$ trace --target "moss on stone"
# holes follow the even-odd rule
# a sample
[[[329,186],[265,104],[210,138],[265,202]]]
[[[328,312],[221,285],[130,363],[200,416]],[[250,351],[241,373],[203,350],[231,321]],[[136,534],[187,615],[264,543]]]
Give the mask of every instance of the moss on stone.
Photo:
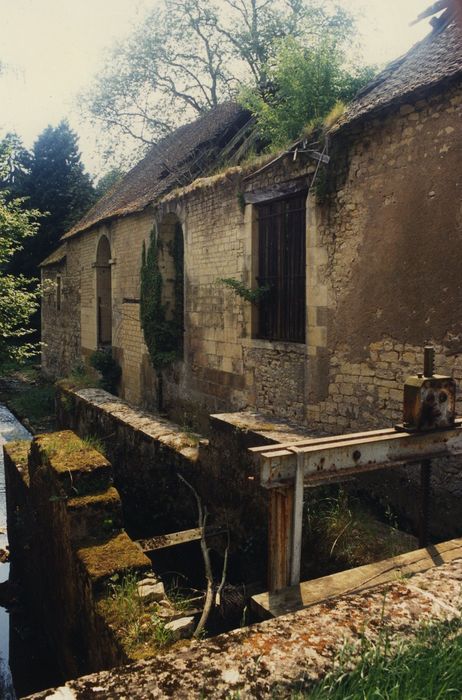
[[[75,509],[82,509],[88,507],[104,505],[103,506],[119,505],[120,501],[118,490],[111,486],[105,492],[79,497],[70,498],[67,503],[68,508]]]
[[[43,435],[37,436],[34,441],[43,457],[44,455],[50,467],[57,473],[63,473],[89,471],[104,467],[110,468],[109,463],[104,456],[94,449],[83,442],[76,434],[68,430]]]
[[[146,570],[151,568],[151,562],[143,553],[140,549],[128,536],[124,531],[116,536],[104,542],[85,546],[80,548],[77,552],[77,556],[82,563],[92,583],[96,583],[117,573],[122,573],[129,570],[140,571]]]
[[[30,440],[19,440],[10,442],[4,445],[4,450],[10,460],[16,467],[27,486],[29,486],[30,480],[28,465],[28,461],[30,449]]]

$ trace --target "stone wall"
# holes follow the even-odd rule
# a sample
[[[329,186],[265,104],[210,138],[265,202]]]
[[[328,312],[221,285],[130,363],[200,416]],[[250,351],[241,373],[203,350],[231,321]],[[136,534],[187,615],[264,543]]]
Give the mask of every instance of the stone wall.
[[[66,258],[61,262],[42,268],[42,287],[43,291],[41,304],[42,330],[42,370],[47,376],[56,377],[67,372],[79,362],[81,357],[80,328],[80,314],[76,311],[80,305],[80,275],[75,268],[75,260]]]
[[[430,629],[436,623],[447,629],[460,630],[460,609],[457,604],[461,593],[462,559],[458,558],[421,572],[366,591],[362,590],[324,600],[297,612],[199,642],[191,647],[171,651],[166,655],[146,663],[133,664],[120,671],[100,673],[71,682],[60,688],[29,696],[29,700],[51,700],[56,697],[71,700],[86,700],[92,696],[102,700],[124,697],[140,700],[148,698],[165,699],[173,697],[201,700],[205,697],[224,700],[234,697],[267,700],[310,695],[314,686],[329,673],[339,672],[339,659],[349,650],[348,664],[354,667],[364,654],[365,645],[370,644],[372,649],[407,649],[421,635],[423,625]],[[329,583],[319,579],[319,591],[328,589]]]
[[[462,211],[458,192],[462,183],[461,139],[462,89],[453,87],[443,94],[396,107],[392,113],[364,124],[349,133],[333,135],[331,173],[324,202],[316,211],[316,235],[325,253],[325,264],[318,268],[319,277],[327,290],[324,312],[326,320],[325,346],[326,360],[324,377],[311,376],[313,384],[324,381],[324,391],[307,406],[306,418],[309,425],[321,427],[334,434],[394,425],[402,420],[402,388],[406,377],[423,370],[423,345],[430,343],[436,347],[436,372],[453,376],[460,387],[462,380],[462,333],[459,310],[462,300],[459,270],[460,239],[462,234]],[[436,464],[433,479],[435,498],[432,529],[442,536],[456,534],[462,487],[460,461]],[[401,506],[401,510],[415,521],[417,472],[414,468],[362,481]],[[457,406],[460,415],[462,406],[459,394]]]
[[[112,472],[110,464],[102,455],[86,445],[72,432],[59,432],[34,438],[33,442],[11,442],[4,447],[8,518],[8,530],[11,554],[11,580],[20,585],[30,611],[47,639],[56,669],[67,679],[87,672],[111,667],[129,660],[121,642],[97,605],[108,594],[106,584],[110,577],[119,574],[145,572],[152,564],[121,528],[122,524],[120,497],[112,485]]]

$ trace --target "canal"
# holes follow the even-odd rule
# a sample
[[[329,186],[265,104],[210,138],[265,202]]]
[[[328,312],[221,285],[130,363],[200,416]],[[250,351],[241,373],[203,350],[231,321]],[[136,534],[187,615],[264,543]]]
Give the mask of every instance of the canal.
[[[30,439],[30,434],[4,405],[0,405],[0,548],[5,548],[8,544],[6,526],[7,522],[6,513],[5,475],[4,470],[3,451],[2,447],[5,442],[20,439]],[[15,695],[9,661],[10,634],[9,623],[9,614],[5,608],[0,607],[0,697],[6,700],[15,700]],[[9,572],[9,563],[0,563],[0,584],[8,580]]]

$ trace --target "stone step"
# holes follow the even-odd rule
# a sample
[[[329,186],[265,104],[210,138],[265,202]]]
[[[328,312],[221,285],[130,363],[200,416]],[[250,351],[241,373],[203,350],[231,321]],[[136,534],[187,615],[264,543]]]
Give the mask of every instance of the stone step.
[[[37,436],[32,440],[29,462],[29,469],[31,477],[44,465],[49,467],[59,493],[55,494],[56,498],[85,496],[107,490],[112,483],[112,467],[105,457],[93,448],[89,446],[73,432],[65,430],[54,433]]]
[[[96,542],[90,541],[81,546],[76,552],[77,558],[83,566],[93,586],[102,584],[116,574],[134,573],[135,574],[147,572],[153,568],[150,561],[124,531],[104,541]]]
[[[70,532],[72,540],[76,541],[105,536],[121,530],[123,526],[122,505],[118,491],[111,486],[101,493],[67,499],[67,508],[70,525]]]

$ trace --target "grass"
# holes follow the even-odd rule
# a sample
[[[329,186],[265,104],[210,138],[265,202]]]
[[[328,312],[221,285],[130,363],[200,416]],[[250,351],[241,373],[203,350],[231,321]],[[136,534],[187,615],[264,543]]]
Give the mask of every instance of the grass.
[[[391,512],[384,516],[385,522],[380,521],[375,513],[371,512],[359,499],[346,493],[341,487],[332,486],[316,489],[306,494],[305,505],[304,550],[306,554],[303,559],[306,568],[302,577],[307,578],[382,560],[417,548],[417,539],[396,529],[396,520]]]
[[[104,443],[98,436],[94,435],[89,435],[82,438],[82,442],[84,447],[95,450],[106,457],[106,448]]]
[[[8,404],[20,418],[27,418],[32,424],[39,423],[54,414],[55,408],[54,402],[55,398],[55,390],[53,385],[48,383],[42,383],[37,385],[29,387],[26,391],[22,391],[9,399]]]
[[[96,371],[92,368],[82,364],[75,367],[67,377],[62,381],[64,385],[76,390],[86,388],[95,388],[100,386],[100,381]]]
[[[459,700],[462,696],[462,625],[460,619],[450,622],[438,623],[421,628],[414,642],[403,641],[396,647],[392,646],[387,636],[383,635],[376,644],[364,640],[360,652],[359,664],[351,671],[354,652],[346,649],[339,659],[339,667],[318,685],[308,690],[296,692],[288,696],[295,700]],[[285,694],[274,697],[289,697]]]
[[[148,658],[173,642],[171,633],[166,629],[164,621],[157,614],[159,608],[157,603],[144,603],[140,597],[137,590],[138,578],[135,574],[128,574],[122,577],[116,575],[109,584],[105,597],[99,601],[98,608],[105,618],[116,630],[119,638],[129,657],[133,659]]]
[[[46,432],[53,429],[55,420],[55,391],[53,383],[46,380],[40,373],[38,366],[29,361],[21,364],[11,362],[0,367],[0,400],[6,404],[28,428],[35,432]]]

